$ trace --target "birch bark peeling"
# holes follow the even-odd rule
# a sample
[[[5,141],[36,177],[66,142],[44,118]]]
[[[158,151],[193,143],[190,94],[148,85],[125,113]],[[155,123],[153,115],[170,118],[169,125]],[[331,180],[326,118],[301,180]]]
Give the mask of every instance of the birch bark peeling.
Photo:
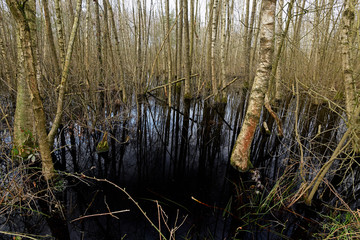
[[[256,128],[258,124],[262,107],[264,103],[265,94],[268,87],[269,78],[271,74],[274,44],[273,40],[274,36],[275,16],[276,0],[264,0],[262,7],[260,37],[260,59],[250,96],[249,105],[246,113],[244,122],[232,152],[230,160],[231,165],[236,169],[240,171],[247,171],[252,165],[250,161],[250,149]]]

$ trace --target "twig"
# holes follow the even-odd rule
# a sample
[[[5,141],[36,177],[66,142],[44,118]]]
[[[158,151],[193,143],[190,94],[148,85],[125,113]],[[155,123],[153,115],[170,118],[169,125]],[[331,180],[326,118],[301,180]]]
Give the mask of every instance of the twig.
[[[5,114],[5,113],[1,105],[0,104],[0,109],[2,113],[3,117],[0,119],[3,120],[3,118],[6,122],[8,129],[10,132],[11,134],[12,129],[9,123],[7,117],[8,119],[8,114]]]
[[[1,234],[16,236],[23,238],[27,238],[33,240],[37,240],[40,238],[38,237],[45,238],[49,237],[48,235],[46,236],[37,236],[35,235],[37,238],[21,233],[12,232],[0,231]]]
[[[120,187],[114,183],[106,179],[99,179],[94,177],[90,177],[83,174],[81,176],[84,178],[91,179],[100,182],[105,182],[113,186],[117,189],[123,192],[128,198],[128,199],[132,201],[140,211],[146,219],[159,233],[164,240],[168,240],[167,239],[161,232],[158,228],[147,215],[146,213],[140,206],[131,196],[125,189]],[[108,212],[107,214],[109,214]]]
[[[92,217],[96,217],[101,216],[110,215],[114,217],[113,214],[121,213],[125,212],[129,212],[130,210],[128,209],[124,209],[126,210],[122,210],[111,212],[105,213],[93,214],[84,216],[71,220],[70,223],[72,223],[72,222],[87,218]]]
[[[160,235],[161,229],[161,223],[160,210],[161,212],[160,206],[157,200],[156,201],[155,200],[158,212],[158,218],[159,232],[159,239],[161,240],[161,233]]]

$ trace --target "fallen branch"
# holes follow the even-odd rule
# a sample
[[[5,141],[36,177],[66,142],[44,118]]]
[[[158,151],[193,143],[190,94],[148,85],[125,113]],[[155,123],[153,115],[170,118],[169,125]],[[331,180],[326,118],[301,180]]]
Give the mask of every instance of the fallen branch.
[[[146,91],[145,93],[148,93],[153,91],[159,89],[163,88],[169,85],[169,83],[168,83],[161,85]],[[170,83],[171,85],[175,84],[179,82],[181,82],[185,80],[185,78],[180,78],[182,79],[179,79]],[[200,74],[193,74],[195,75],[191,75],[190,78],[198,76]]]
[[[167,103],[166,101],[162,99],[157,97],[149,92],[148,93],[149,95],[157,100],[166,104]],[[182,112],[178,109],[172,106],[170,108],[175,111],[184,116],[184,113]],[[189,120],[195,123],[199,122],[198,121],[190,117],[188,117]]]
[[[224,90],[225,89],[237,80],[239,79],[236,77],[231,81],[227,84],[227,85],[220,89],[217,93],[218,93]],[[203,100],[205,101],[214,96],[216,94],[212,94],[210,95]]]
[[[268,99],[266,95],[265,100],[265,107],[273,118],[274,118],[277,124],[278,130],[278,134],[280,137],[284,137],[283,136],[282,124],[278,116],[277,115],[272,109]]]

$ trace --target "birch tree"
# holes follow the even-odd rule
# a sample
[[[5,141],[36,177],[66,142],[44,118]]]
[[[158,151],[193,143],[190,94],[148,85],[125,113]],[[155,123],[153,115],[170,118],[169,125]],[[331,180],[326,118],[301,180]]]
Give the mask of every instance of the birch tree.
[[[250,98],[243,125],[234,146],[231,156],[230,162],[233,167],[240,171],[246,171],[251,167],[250,156],[250,150],[255,131],[258,124],[266,92],[267,92],[269,78],[271,74],[274,43],[273,41],[274,35],[276,0],[264,0],[262,6],[262,11],[260,33],[260,59],[259,63],[250,95]]]
[[[347,115],[349,120],[349,124],[354,126],[358,125],[359,118],[360,117],[354,114],[358,104],[358,97],[356,91],[356,85],[355,80],[353,76],[353,69],[351,57],[351,31],[353,28],[353,24],[355,16],[355,12],[354,8],[355,2],[354,0],[346,0],[344,4],[345,6],[342,18],[341,42],[342,65],[344,84],[345,88],[346,102],[346,107]],[[354,137],[353,148],[356,152],[360,152],[359,145],[359,130],[355,129],[356,133]]]
[[[226,45],[226,29],[226,15],[227,1],[229,0],[222,0],[221,12],[221,47],[220,51],[221,59],[221,87],[224,88],[226,84],[225,65],[226,58],[225,53],[226,53],[225,49]],[[224,91],[221,95],[221,101],[226,101],[226,97]]]

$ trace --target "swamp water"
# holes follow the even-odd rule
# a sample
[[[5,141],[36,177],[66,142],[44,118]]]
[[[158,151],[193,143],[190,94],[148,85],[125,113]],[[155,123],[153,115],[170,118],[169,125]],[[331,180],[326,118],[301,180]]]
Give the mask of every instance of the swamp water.
[[[295,180],[298,166],[299,152],[294,132],[295,120],[296,99],[292,98],[279,105],[278,113],[283,123],[284,137],[278,137],[276,124],[270,115],[264,111],[259,122],[267,121],[272,133],[266,134],[260,123],[252,145],[251,158],[257,173],[239,174],[229,166],[229,158],[243,119],[248,96],[244,92],[234,97],[229,97],[226,105],[210,106],[199,101],[179,102],[171,110],[153,97],[143,99],[128,109],[122,109],[107,116],[102,127],[91,133],[76,122],[72,123],[65,128],[56,143],[60,148],[61,143],[67,145],[54,153],[58,167],[66,172],[75,172],[99,179],[106,179],[125,189],[144,211],[149,218],[166,237],[172,236],[176,239],[297,239],[311,238],[312,233],[322,231],[317,212],[322,212],[322,201],[309,208],[303,204],[296,204],[290,208],[279,206],[275,195],[269,203],[277,207],[259,208],[284,172],[288,173],[288,182]],[[64,183],[65,187],[60,194],[65,210],[67,236],[71,239],[160,239],[159,234],[126,194],[109,183],[69,177]],[[344,122],[341,117],[331,114],[326,106],[310,104],[310,99],[304,98],[299,108],[299,120],[297,124],[304,149],[304,159],[309,159],[312,168],[319,169],[329,157],[345,130]],[[32,233],[41,235],[49,234],[50,230],[43,217],[29,222],[20,222],[26,218],[17,217],[14,222],[1,221],[0,230]],[[356,209],[360,205],[357,197],[359,183],[352,180],[357,179],[358,170],[343,181],[354,186],[355,194],[346,188],[338,188],[339,194],[346,197],[352,208]],[[109,150],[101,153],[96,152],[96,146],[107,130],[109,134]],[[323,189],[319,189],[326,203],[335,206],[337,200]],[[288,192],[295,192],[299,185],[287,183]],[[127,211],[111,215],[106,213],[126,210]],[[316,174],[311,172],[307,174],[310,179]],[[334,175],[328,181],[338,181]],[[322,134],[318,134],[320,124]],[[82,217],[97,214],[92,217]]]

